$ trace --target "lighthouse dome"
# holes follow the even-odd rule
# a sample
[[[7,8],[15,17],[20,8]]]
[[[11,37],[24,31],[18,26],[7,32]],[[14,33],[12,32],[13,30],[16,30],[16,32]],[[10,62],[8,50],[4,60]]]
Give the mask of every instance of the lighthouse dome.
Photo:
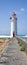
[[[16,16],[16,13],[14,12],[13,11],[12,16]]]

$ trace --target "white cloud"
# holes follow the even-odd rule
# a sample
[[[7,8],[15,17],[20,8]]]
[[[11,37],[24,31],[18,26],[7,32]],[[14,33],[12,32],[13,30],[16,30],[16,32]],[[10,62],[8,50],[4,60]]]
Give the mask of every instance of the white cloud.
[[[23,8],[21,8],[20,11],[24,12],[26,10]]]
[[[22,8],[17,11],[14,10],[9,12],[11,15],[14,11],[16,14],[21,14],[21,12],[27,12],[27,9]]]

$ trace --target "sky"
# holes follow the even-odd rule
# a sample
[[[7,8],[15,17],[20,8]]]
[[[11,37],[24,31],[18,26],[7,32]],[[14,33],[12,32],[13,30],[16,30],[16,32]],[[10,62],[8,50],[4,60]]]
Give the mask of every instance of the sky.
[[[9,34],[10,36],[11,26],[10,17],[12,13],[12,12],[16,12],[17,18],[17,34],[20,35],[27,35],[27,0],[0,0],[0,34]]]

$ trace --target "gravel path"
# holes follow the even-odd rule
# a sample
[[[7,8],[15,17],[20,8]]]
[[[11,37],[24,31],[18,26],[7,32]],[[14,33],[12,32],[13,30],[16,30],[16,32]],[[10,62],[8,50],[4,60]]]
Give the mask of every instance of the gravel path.
[[[27,56],[26,58],[20,50],[19,52],[19,45],[17,44],[17,40],[18,39],[15,38],[11,39],[10,44],[7,45],[5,49],[3,54],[2,55],[0,59],[0,65],[27,65]]]

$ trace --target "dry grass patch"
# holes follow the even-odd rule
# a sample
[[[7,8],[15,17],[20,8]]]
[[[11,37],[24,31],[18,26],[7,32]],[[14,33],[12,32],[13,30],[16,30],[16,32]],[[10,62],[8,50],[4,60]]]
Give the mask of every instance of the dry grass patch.
[[[7,38],[8,39],[0,39],[0,54],[1,52],[9,42],[11,40]]]

